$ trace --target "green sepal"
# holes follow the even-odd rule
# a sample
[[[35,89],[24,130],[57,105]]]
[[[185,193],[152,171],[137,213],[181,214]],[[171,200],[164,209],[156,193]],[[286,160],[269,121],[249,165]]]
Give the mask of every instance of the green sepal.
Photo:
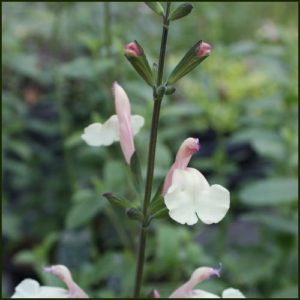
[[[152,215],[156,213],[160,210],[165,207],[164,200],[162,194],[162,192],[164,181],[162,181],[157,190],[154,196],[151,201],[149,208],[149,211]]]
[[[138,156],[136,151],[135,151],[131,158],[130,163],[130,169],[133,182],[134,185],[137,191],[141,194],[142,194],[143,190],[143,182],[140,164]]]
[[[164,14],[164,9],[160,3],[161,2],[144,2],[147,6],[157,14],[163,16]]]
[[[145,81],[148,84],[152,87],[154,86],[154,80],[153,73],[151,69],[144,51],[140,44],[135,40],[134,42],[135,42],[139,49],[141,55],[135,56],[125,54],[125,56],[130,63],[136,71]]]
[[[168,86],[169,85],[174,83],[191,71],[204,60],[209,56],[205,56],[199,57],[197,54],[201,45],[202,41],[203,40],[200,40],[193,46],[190,49],[184,56],[174,69],[170,75],[167,81]]]
[[[107,193],[102,194],[109,202],[116,205],[124,208],[128,208],[132,207],[133,203],[128,200],[125,198],[116,194],[111,192],[107,192]]]
[[[150,219],[152,220],[153,219],[163,218],[169,215],[168,213],[169,211],[167,207],[165,207],[161,209],[154,214],[152,215],[150,215]]]
[[[169,19],[170,21],[174,21],[184,17],[190,13],[192,11],[193,7],[191,4],[187,3],[184,3],[180,5],[171,12]]]

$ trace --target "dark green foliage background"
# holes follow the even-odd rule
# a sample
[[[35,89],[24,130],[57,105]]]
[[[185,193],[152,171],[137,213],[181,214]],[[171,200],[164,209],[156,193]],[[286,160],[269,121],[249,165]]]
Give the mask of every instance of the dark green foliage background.
[[[101,196],[103,192],[114,191],[130,199],[134,193],[118,143],[106,148],[91,148],[80,139],[84,127],[95,121],[103,121],[113,113],[112,82],[116,80],[125,88],[131,100],[133,112],[145,116],[146,125],[135,141],[145,174],[146,156],[151,114],[151,90],[134,72],[123,55],[124,44],[136,39],[143,46],[152,63],[158,58],[161,29],[160,19],[144,3],[2,3],[2,80],[2,161],[3,191],[2,196],[3,268],[2,287],[4,298],[12,294],[14,286],[27,277],[37,278],[41,283],[48,285],[61,285],[55,278],[42,272],[42,267],[51,264],[65,264],[70,268],[80,286],[93,297],[122,297],[132,294],[138,224],[128,220],[123,210],[112,206]],[[192,227],[182,226],[168,218],[154,222],[151,228],[147,251],[148,259],[145,275],[144,294],[155,288],[164,296],[188,279],[192,271],[199,266],[217,266],[220,261],[223,266],[222,276],[203,283],[199,287],[218,294],[228,286],[238,288],[248,297],[298,297],[298,154],[298,88],[298,31],[298,4],[293,2],[245,3],[198,2],[189,16],[171,24],[167,55],[166,73],[170,73],[184,53],[200,38],[213,45],[212,55],[198,68],[181,80],[174,95],[166,98],[162,107],[155,174],[155,185],[159,184],[165,175],[181,142],[190,135],[209,131],[214,133],[215,150],[206,156],[202,150],[189,164],[205,174],[210,182],[231,186],[231,208],[225,219],[217,225],[208,226],[200,223]],[[230,145],[242,145],[249,149],[232,156],[226,154]],[[255,156],[255,165],[240,165],[249,151]]]

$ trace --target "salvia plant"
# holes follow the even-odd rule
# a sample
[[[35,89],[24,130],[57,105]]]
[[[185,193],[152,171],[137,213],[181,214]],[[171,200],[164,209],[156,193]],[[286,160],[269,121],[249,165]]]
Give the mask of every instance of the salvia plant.
[[[168,216],[174,221],[180,224],[194,225],[200,220],[206,224],[218,223],[224,218],[230,207],[230,192],[224,187],[217,184],[211,185],[198,169],[187,167],[193,155],[200,150],[201,146],[198,139],[191,137],[185,139],[178,150],[175,160],[156,192],[152,194],[154,177],[156,146],[160,117],[160,108],[165,96],[175,93],[175,83],[199,65],[211,54],[212,48],[209,44],[201,40],[197,41],[186,53],[168,77],[164,76],[166,52],[170,24],[185,17],[192,11],[192,5],[187,3],[181,4],[171,10],[171,3],[167,2],[165,6],[158,2],[144,2],[148,7],[162,19],[162,34],[158,61],[153,63],[156,68],[151,68],[146,53],[140,43],[133,41],[125,45],[124,52],[126,58],[139,76],[150,86],[153,92],[153,107],[148,149],[146,177],[143,181],[139,159],[134,143],[134,137],[144,125],[145,121],[143,117],[132,112],[129,99],[125,91],[119,83],[113,82],[112,92],[114,97],[115,113],[103,123],[93,123],[85,128],[82,135],[83,142],[92,147],[109,146],[115,142],[119,142],[124,156],[125,162],[129,167],[137,194],[137,199],[127,199],[116,192],[106,192],[102,194],[111,204],[124,208],[129,219],[136,220],[140,230],[136,259],[136,274],[134,280],[133,298],[139,298],[143,279],[143,270],[146,259],[145,254],[148,229],[156,219]],[[55,287],[43,286],[33,279],[25,279],[16,288],[12,298],[90,298],[87,294],[75,283],[70,272],[66,266],[60,265],[54,265],[46,268],[45,272],[50,272],[65,283],[67,289]],[[221,269],[195,266],[195,270],[188,281],[174,291],[170,291],[170,298],[220,298],[219,296],[203,290],[193,289],[196,285],[214,275],[219,277]],[[223,290],[222,298],[246,298],[239,290],[232,288]],[[159,290],[153,290],[149,296],[153,298],[160,298]]]

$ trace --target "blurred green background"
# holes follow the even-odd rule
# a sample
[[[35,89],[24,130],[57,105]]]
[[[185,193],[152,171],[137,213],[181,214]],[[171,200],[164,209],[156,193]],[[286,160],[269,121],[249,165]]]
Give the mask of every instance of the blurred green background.
[[[43,266],[51,264],[65,264],[70,268],[77,283],[93,297],[119,297],[132,295],[138,227],[134,221],[129,221],[123,210],[112,206],[101,196],[103,192],[112,191],[130,197],[133,192],[119,144],[100,148],[89,147],[80,138],[84,127],[93,122],[106,120],[115,110],[110,86],[116,80],[122,85],[129,95],[134,113],[143,115],[146,120],[145,126],[135,140],[145,174],[146,156],[152,105],[152,91],[136,74],[123,56],[124,44],[136,39],[143,46],[152,63],[158,59],[161,30],[161,20],[144,3],[39,3],[2,3],[2,160],[2,180],[3,297],[11,296],[15,286],[26,277],[36,278],[45,285],[61,285],[59,281],[42,271]],[[202,39],[213,46],[212,55],[199,67],[180,81],[175,94],[166,98],[162,106],[155,174],[155,186],[161,182],[173,160],[179,145],[188,136],[200,137],[201,150],[189,164],[201,171],[211,183],[222,184],[231,190],[231,207],[225,219],[218,224],[209,226],[199,223],[193,227],[183,226],[174,222],[169,218],[153,222],[149,235],[143,293],[147,294],[154,288],[159,290],[162,296],[168,296],[172,290],[188,279],[192,271],[200,266],[218,266],[220,261],[223,266],[222,276],[203,283],[199,287],[218,294],[228,286],[238,288],[248,297],[278,298],[283,297],[298,297],[298,144],[298,2],[242,3],[198,2],[189,16],[171,24],[167,49],[166,74],[170,72],[183,55],[197,40]]]

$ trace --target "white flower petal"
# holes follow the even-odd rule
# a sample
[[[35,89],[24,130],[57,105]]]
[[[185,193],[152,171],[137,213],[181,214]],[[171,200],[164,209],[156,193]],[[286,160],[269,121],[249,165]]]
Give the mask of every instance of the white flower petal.
[[[230,204],[230,194],[228,190],[223,187],[219,185],[213,185],[198,195],[196,202],[196,210],[197,214],[201,221],[207,224],[217,223],[223,219],[227,212],[229,208]]]
[[[90,125],[84,129],[84,134],[82,134],[82,138],[88,145],[93,146],[106,146],[110,145],[114,142],[119,140],[119,131],[118,120],[116,115],[112,115],[104,124],[98,123],[94,123]]]
[[[36,280],[30,279],[25,279],[15,288],[15,292],[11,298],[68,298],[69,296],[68,291],[65,289],[56,287],[40,286],[40,285]]]
[[[196,224],[198,220],[195,213],[196,212],[195,205],[195,198],[198,194],[201,187],[205,187],[209,185],[206,180],[201,173],[194,169],[190,168],[184,170],[178,169],[175,170],[173,176],[172,184],[164,198],[166,206],[169,210],[169,214],[172,219],[181,224],[185,224],[191,225]]]
[[[222,294],[222,298],[246,298],[238,289],[230,288],[226,289],[225,289]]]
[[[15,292],[11,298],[26,298],[35,297],[37,296],[39,291],[40,285],[36,280],[30,279],[26,279],[21,282],[18,285],[15,289]]]
[[[209,185],[207,181],[203,175],[197,170],[193,168],[187,168],[183,169],[175,169],[174,174],[173,172],[172,185],[170,186],[174,185],[180,188],[181,189],[187,190],[190,192],[197,193],[207,189]]]
[[[142,116],[138,115],[132,115],[131,118],[132,127],[133,131],[133,134],[136,135],[144,125],[145,120],[144,119]]]
[[[119,124],[118,120],[117,115],[113,115],[103,124],[102,131],[102,142],[104,146],[107,146],[112,144],[113,142],[118,141],[120,140],[119,135]]]
[[[38,297],[41,298],[69,298],[69,292],[65,289],[57,287],[40,286],[40,291]]]
[[[228,211],[230,203],[230,195],[228,190],[219,185],[214,185],[210,186],[205,178],[198,170],[191,168],[183,169],[176,169],[173,174],[172,183],[165,196],[165,203],[169,211],[170,217],[179,223],[191,225],[197,223],[196,212],[201,221],[207,224],[216,223],[222,220]]]
[[[198,290],[193,290],[191,294],[191,298],[220,298],[219,296],[212,293],[207,292],[203,290],[197,289]]]

